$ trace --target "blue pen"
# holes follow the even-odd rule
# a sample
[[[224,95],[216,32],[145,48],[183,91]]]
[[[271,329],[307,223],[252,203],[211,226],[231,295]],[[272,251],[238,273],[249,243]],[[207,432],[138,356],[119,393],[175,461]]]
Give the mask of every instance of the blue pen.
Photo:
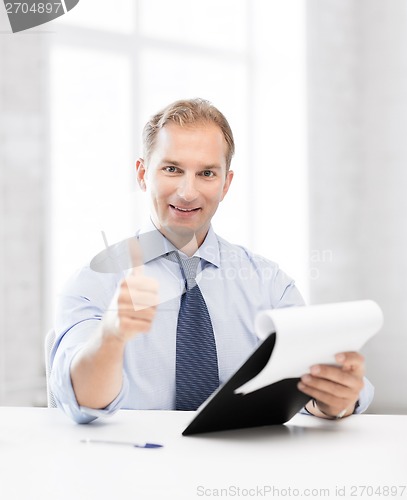
[[[134,447],[139,448],[147,448],[151,449],[154,448],[159,448],[163,447],[163,445],[154,443],[135,443],[122,441],[100,440],[88,439],[90,438],[81,440],[82,443],[91,444],[104,444],[121,445]]]

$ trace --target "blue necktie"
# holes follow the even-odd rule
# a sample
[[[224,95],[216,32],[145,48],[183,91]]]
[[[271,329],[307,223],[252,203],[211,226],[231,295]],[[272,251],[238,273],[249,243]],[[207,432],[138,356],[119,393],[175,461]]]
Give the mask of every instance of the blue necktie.
[[[196,275],[200,257],[182,259],[177,252],[172,252],[166,257],[179,263],[185,280],[186,289],[182,296],[178,318],[176,342],[176,410],[196,410],[219,386],[218,366],[215,340],[211,321],[206,303],[196,282]]]

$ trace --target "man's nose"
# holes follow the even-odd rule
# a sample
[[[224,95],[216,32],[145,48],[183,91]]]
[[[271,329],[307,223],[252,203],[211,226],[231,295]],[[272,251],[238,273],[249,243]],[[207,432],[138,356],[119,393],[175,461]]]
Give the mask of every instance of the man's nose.
[[[182,179],[178,188],[178,194],[181,198],[187,202],[191,202],[197,198],[198,194],[196,183],[196,179],[195,175],[185,175]]]

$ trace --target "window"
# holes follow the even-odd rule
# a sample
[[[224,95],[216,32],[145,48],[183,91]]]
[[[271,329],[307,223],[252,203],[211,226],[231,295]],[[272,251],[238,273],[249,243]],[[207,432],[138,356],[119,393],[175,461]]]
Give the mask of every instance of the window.
[[[86,0],[55,22],[56,31],[50,43],[50,119],[52,175],[50,187],[50,239],[51,271],[50,296],[54,297],[70,274],[103,248],[102,230],[110,243],[129,237],[147,212],[146,200],[135,184],[134,171],[135,160],[141,153],[140,135],[144,123],[151,114],[174,99],[199,96],[209,99],[225,113],[234,131],[237,147],[232,166],[236,175],[231,189],[214,220],[215,230],[230,241],[245,245],[280,263],[287,272],[295,277],[307,295],[307,241],[305,121],[305,25],[303,0],[290,4],[260,0],[171,0],[147,0],[111,2],[104,0]]]

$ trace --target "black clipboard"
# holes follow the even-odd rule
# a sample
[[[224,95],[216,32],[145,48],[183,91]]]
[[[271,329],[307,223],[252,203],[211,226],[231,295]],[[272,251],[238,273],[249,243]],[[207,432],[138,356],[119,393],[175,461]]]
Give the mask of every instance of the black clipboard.
[[[290,420],[311,398],[297,389],[299,378],[285,379],[245,395],[241,394],[235,394],[234,391],[259,373],[269,361],[275,344],[276,334],[272,333],[266,338],[254,352],[226,383],[221,386],[198,410],[197,414],[181,434],[185,436],[201,433],[252,427],[282,424]]]

